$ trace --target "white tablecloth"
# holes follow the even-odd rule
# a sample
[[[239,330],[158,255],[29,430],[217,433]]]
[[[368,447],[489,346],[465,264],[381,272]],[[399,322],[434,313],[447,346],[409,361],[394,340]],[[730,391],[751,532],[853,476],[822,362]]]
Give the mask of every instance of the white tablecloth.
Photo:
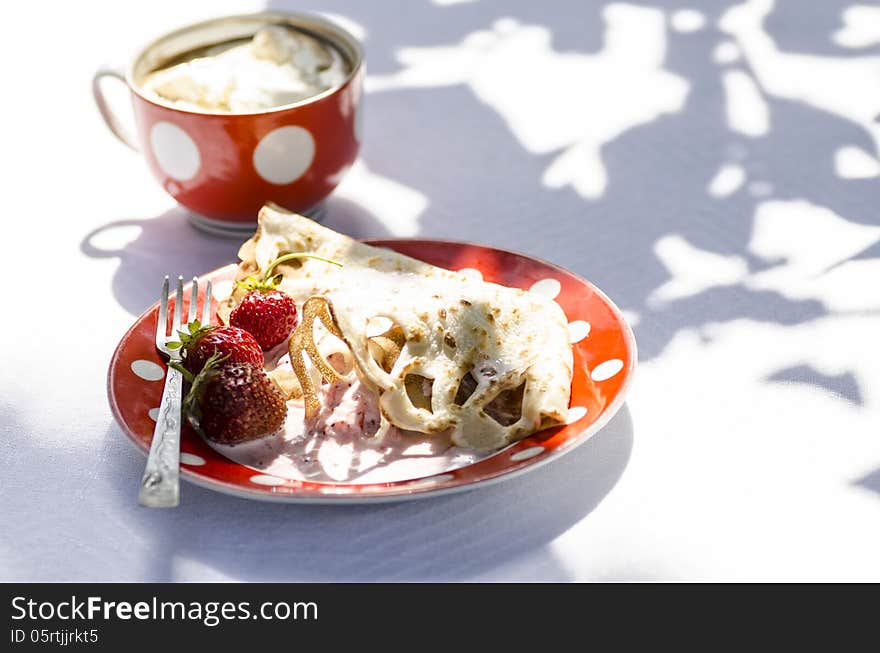
[[[614,3],[465,0],[380,2],[331,1],[285,4],[329,13],[361,36],[368,54],[363,158],[328,204],[327,224],[356,236],[426,236],[479,241],[548,259],[595,281],[628,314],[639,342],[640,364],[627,405],[606,429],[562,459],[509,482],[442,498],[376,506],[318,507],[260,504],[184,485],[179,509],[157,512],[136,506],[136,486],[145,462],[112,421],[104,391],[108,360],[122,333],[156,297],[164,273],[198,274],[234,260],[237,242],[203,235],[151,179],[142,160],[107,133],[90,99],[90,74],[101,62],[119,59],[164,30],[207,16],[260,9],[261,3],[5,3],[4,8],[2,125],[4,274],[0,552],[1,580],[585,581],[590,580],[880,580],[880,161],[880,9],[841,2],[736,1]]]

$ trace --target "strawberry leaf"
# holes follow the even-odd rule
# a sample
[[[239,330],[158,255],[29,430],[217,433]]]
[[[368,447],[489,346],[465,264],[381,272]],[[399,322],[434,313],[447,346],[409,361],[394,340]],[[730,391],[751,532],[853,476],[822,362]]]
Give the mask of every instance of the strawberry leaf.
[[[184,367],[179,362],[175,361],[170,361],[168,365],[181,373],[186,381],[193,384],[194,378],[191,372]]]
[[[320,261],[342,267],[343,264],[337,261],[306,252],[296,252],[292,253],[288,253],[280,256],[273,261],[264,272],[263,277],[264,281],[269,279],[275,267],[280,264],[287,261],[297,259],[307,258]]]
[[[188,375],[191,385],[189,391],[183,400],[182,405],[183,412],[196,430],[200,432],[201,408],[199,399],[208,383],[219,372],[219,365],[230,355],[221,356],[216,350],[205,363],[203,368],[195,377],[186,370],[183,374]],[[177,364],[171,363],[178,369]]]
[[[260,286],[261,282],[258,278],[252,275],[250,275],[243,280],[236,280],[236,285],[241,288],[248,291],[255,290]]]

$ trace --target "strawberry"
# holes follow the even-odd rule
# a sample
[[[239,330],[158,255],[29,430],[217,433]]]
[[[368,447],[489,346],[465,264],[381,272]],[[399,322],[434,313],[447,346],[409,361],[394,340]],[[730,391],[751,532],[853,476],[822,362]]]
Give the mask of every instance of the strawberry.
[[[266,373],[262,366],[244,362],[230,362],[217,354],[213,354],[206,362],[201,372],[191,379],[191,388],[183,403],[184,412],[194,428],[207,439],[222,444],[235,444],[250,441],[273,433],[283,425],[287,412],[287,405],[281,390]]]
[[[290,296],[274,288],[256,288],[249,291],[230,315],[230,324],[250,332],[264,351],[269,350],[287,339],[293,329],[297,326],[299,318],[294,301]]]
[[[271,263],[261,277],[249,276],[243,281],[235,282],[241,287],[249,291],[236,308],[231,311],[229,321],[231,325],[247,330],[254,336],[264,351],[269,350],[286,340],[298,323],[299,319],[294,301],[290,296],[277,289],[283,275],[272,275],[273,271],[278,264],[291,260],[302,258],[310,258],[340,266],[338,262],[307,253],[298,252],[285,254]]]
[[[241,362],[262,366],[264,362],[263,354],[259,344],[252,334],[243,329],[232,326],[201,326],[198,320],[188,324],[187,331],[179,331],[180,341],[169,343],[170,348],[180,348],[184,366],[193,376],[200,372],[211,355],[216,353],[226,358],[226,363]]]

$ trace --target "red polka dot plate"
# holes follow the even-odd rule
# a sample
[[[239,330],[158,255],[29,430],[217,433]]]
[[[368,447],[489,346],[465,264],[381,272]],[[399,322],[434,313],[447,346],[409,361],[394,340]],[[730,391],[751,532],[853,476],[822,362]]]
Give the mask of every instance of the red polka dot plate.
[[[492,282],[528,290],[554,298],[567,314],[574,357],[574,368],[568,425],[541,431],[478,461],[431,475],[387,482],[315,482],[277,477],[235,462],[215,451],[186,426],[182,435],[181,477],[203,487],[246,498],[293,503],[352,503],[403,500],[459,491],[513,477],[565,454],[602,428],[620,408],[632,379],[636,360],[636,347],[632,332],[616,306],[593,284],[557,266],[519,254],[478,245],[443,241],[407,239],[369,242],[447,269],[462,270]],[[117,345],[108,373],[108,393],[111,409],[124,434],[144,453],[148,452],[163,385],[165,362],[153,347],[158,303],[141,315]],[[231,285],[236,266],[231,264],[203,276],[212,279],[220,293]]]

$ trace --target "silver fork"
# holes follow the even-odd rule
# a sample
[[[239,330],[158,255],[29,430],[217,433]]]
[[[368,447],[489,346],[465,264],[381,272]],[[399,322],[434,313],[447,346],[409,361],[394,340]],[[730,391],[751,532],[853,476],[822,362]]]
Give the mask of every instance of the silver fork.
[[[176,507],[179,502],[179,479],[182,385],[182,373],[169,365],[145,471],[141,483],[138,499],[140,504],[149,507]],[[183,298],[183,277],[178,277],[172,321],[171,334],[166,333],[169,295],[169,277],[166,276],[162,287],[156,333],[156,348],[171,362],[181,362],[181,349],[168,348],[168,343],[179,340],[178,331],[182,328],[181,321]],[[196,318],[198,301],[198,277],[193,277],[187,323],[193,322]],[[212,286],[209,279],[205,290],[201,321],[202,325],[210,323]]]

